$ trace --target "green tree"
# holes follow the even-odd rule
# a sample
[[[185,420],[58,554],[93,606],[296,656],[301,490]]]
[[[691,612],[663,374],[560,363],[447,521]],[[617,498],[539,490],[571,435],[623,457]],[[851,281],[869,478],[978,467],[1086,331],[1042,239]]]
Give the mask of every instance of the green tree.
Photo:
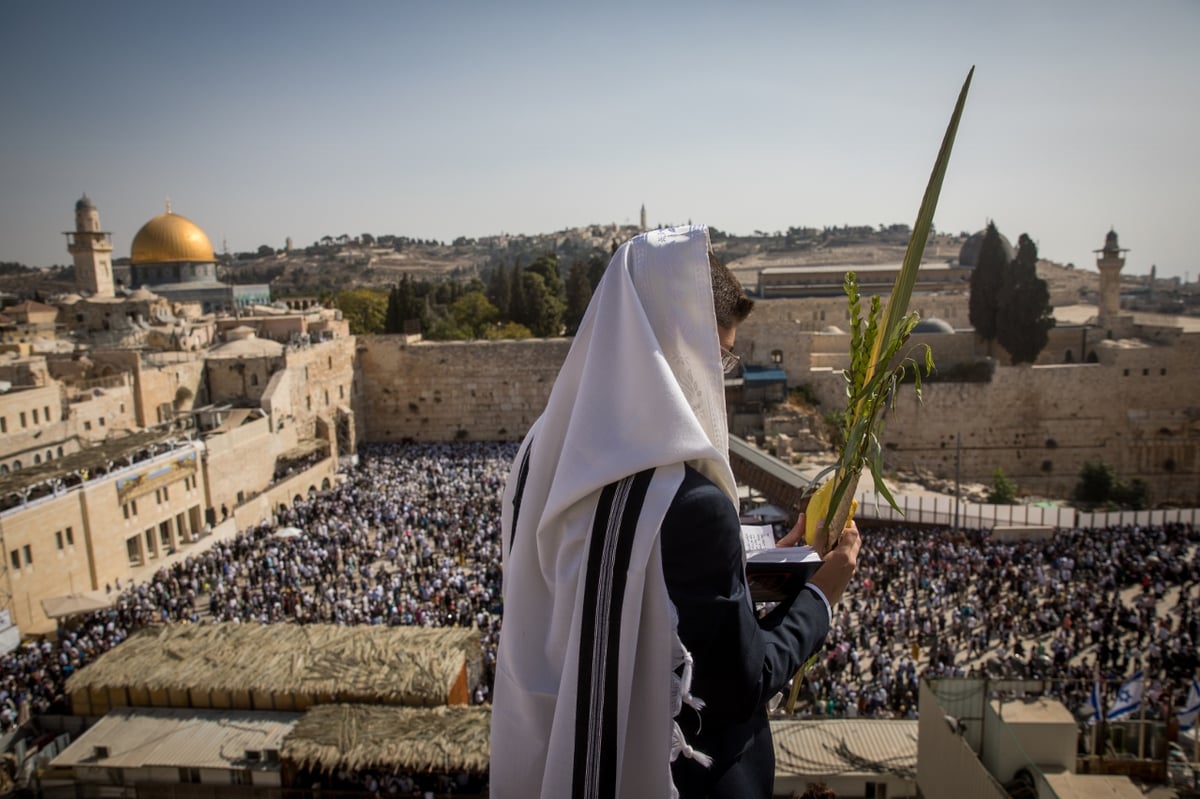
[[[519,257],[509,272],[510,296],[509,310],[507,319],[529,327],[527,323],[528,314],[527,309],[528,302],[523,281],[523,271]]]
[[[538,257],[525,271],[529,273],[537,274],[542,277],[548,291],[561,299],[564,295],[564,285],[559,272],[557,255],[547,254]]]
[[[1013,364],[1034,363],[1049,341],[1048,331],[1055,325],[1046,282],[1037,276],[1037,246],[1024,232],[1019,239],[1017,254],[1004,273],[998,303],[996,339],[1010,355]]]
[[[1075,499],[1080,502],[1091,504],[1101,504],[1111,501],[1117,481],[1112,467],[1100,461],[1090,462],[1085,463],[1081,470],[1080,479],[1075,488]]]
[[[999,505],[1010,505],[1015,503],[1017,495],[1017,484],[1006,476],[1001,468],[994,470],[992,486],[988,493],[987,498],[988,503]]]
[[[385,332],[389,334],[397,334],[403,332],[403,317],[401,309],[401,301],[399,286],[393,286],[388,295],[388,302],[385,317]]]
[[[433,288],[433,295],[432,299],[435,304],[442,306],[448,306],[454,303],[462,294],[461,287],[458,282],[451,280],[444,280],[437,283]]]
[[[384,333],[386,324],[388,299],[387,293],[379,290],[362,288],[337,292],[334,296],[334,307],[340,309],[344,318],[348,321],[351,335],[359,335]]]
[[[525,318],[512,320],[525,325],[538,337],[551,337],[561,335],[564,303],[546,284],[541,274],[529,270],[521,276],[522,293],[525,303]]]
[[[1119,482],[1114,489],[1113,499],[1122,506],[1136,510],[1147,508],[1149,491],[1147,484],[1142,480],[1135,478],[1127,485]]]
[[[502,324],[496,327],[490,328],[486,333],[485,338],[489,340],[516,339],[527,339],[533,337],[533,333],[526,326],[509,321]]]
[[[564,318],[567,335],[574,335],[578,329],[588,305],[592,294],[592,288],[589,281],[587,263],[580,261],[576,261],[569,270],[566,291],[566,307]]]
[[[511,276],[502,264],[497,264],[492,273],[489,283],[487,297],[498,310],[502,318],[509,318],[512,289]]]
[[[429,340],[442,341],[463,341],[472,339],[472,335],[470,330],[458,324],[452,316],[446,315],[435,318],[425,329],[423,337]]]
[[[421,330],[426,330],[429,326],[428,310],[422,291],[424,286],[412,280],[409,274],[404,274],[399,282],[389,294],[385,322],[386,333],[404,333],[405,323],[416,320]]]
[[[460,329],[468,332],[470,338],[478,339],[484,338],[486,333],[499,319],[499,311],[487,298],[481,291],[473,291],[462,295],[450,305],[449,314]]]
[[[1004,272],[1008,264],[1000,234],[993,222],[989,222],[982,241],[978,258],[970,277],[969,320],[978,336],[988,342],[990,352],[991,343],[997,338],[997,320],[1000,293]]]
[[[588,277],[591,290],[593,293],[598,285],[606,269],[608,261],[602,256],[598,254],[594,254],[589,258],[588,265]]]

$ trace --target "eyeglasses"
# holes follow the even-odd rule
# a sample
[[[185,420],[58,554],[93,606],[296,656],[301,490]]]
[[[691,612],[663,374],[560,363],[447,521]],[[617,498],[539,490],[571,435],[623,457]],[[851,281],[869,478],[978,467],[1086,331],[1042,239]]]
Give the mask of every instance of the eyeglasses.
[[[721,364],[724,374],[728,375],[736,371],[740,363],[741,357],[723,348],[721,348]]]

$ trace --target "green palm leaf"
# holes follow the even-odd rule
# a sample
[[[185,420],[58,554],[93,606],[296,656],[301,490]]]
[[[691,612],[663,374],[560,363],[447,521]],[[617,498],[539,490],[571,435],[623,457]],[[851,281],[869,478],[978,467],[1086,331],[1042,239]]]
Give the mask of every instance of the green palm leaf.
[[[820,531],[818,549],[825,551],[834,546],[850,514],[851,503],[863,468],[870,468],[877,490],[895,508],[895,502],[883,481],[879,447],[877,438],[883,411],[894,396],[899,380],[891,365],[917,321],[917,315],[908,313],[908,306],[926,245],[959,123],[974,71],[972,66],[962,87],[922,200],[899,274],[877,325],[873,305],[866,331],[853,321],[852,343],[847,437],[833,477],[829,508],[833,509]],[[850,297],[852,320],[858,320],[859,300],[855,275],[847,274],[847,292]],[[920,369],[913,363],[917,376],[918,396],[920,388]],[[927,368],[933,363],[927,350],[925,360]],[[899,369],[909,368],[906,362]]]

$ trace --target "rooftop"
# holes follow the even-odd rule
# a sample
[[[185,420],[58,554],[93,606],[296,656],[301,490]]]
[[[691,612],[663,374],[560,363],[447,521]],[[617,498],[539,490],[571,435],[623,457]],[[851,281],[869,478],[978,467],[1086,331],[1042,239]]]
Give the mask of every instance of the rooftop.
[[[81,472],[93,477],[148,459],[188,442],[179,431],[151,428],[121,436],[111,436],[102,442],[38,465],[30,465],[0,476],[0,511],[12,506],[12,495],[19,495],[25,492],[35,493],[39,487],[45,487],[45,493],[52,491],[55,481],[62,481],[60,488],[76,484],[82,479]]]
[[[1076,725],[1076,720],[1069,710],[1060,702],[1039,697],[1022,700],[1012,700],[1003,702],[993,701],[991,706],[1007,724],[1067,724],[1072,726]]]
[[[771,728],[775,744],[777,775],[804,776],[893,773],[915,779],[917,764],[918,721],[912,720],[839,719],[771,721]]]
[[[107,714],[85,732],[51,762],[52,767],[145,768],[149,767],[234,769],[242,770],[262,762],[247,758],[247,752],[278,751],[302,714],[288,712],[151,708],[119,708]]]

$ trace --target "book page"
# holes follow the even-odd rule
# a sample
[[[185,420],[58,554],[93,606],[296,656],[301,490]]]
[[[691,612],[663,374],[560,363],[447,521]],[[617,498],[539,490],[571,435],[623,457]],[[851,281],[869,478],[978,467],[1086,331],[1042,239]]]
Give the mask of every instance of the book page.
[[[747,558],[765,549],[774,548],[776,544],[772,525],[750,525],[742,524],[741,529],[744,550]]]

